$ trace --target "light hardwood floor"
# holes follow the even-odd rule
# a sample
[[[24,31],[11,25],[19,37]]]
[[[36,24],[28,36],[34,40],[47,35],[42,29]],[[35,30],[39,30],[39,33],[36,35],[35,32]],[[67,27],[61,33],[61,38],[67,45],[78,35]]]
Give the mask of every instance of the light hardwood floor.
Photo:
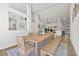
[[[0,50],[0,56],[6,56],[7,54],[5,50]]]
[[[67,45],[67,55],[70,56],[76,56],[76,54],[73,46],[71,41],[69,37],[68,36]]]

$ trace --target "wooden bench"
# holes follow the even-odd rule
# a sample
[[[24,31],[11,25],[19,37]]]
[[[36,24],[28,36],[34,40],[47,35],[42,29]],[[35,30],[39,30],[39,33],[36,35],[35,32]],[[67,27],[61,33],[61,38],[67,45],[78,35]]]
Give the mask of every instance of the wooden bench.
[[[57,37],[54,39],[49,41],[44,47],[45,48],[40,49],[41,55],[42,56],[53,56],[55,54],[56,50],[58,47],[61,41],[62,37]]]

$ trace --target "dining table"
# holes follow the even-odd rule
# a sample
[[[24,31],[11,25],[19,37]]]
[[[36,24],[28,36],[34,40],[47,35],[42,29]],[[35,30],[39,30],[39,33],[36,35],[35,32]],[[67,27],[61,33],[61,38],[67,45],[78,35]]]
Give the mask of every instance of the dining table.
[[[35,48],[36,56],[40,55],[39,54],[39,52],[38,52],[40,48],[38,47],[38,43],[42,43],[40,42],[47,40],[48,41],[54,38],[55,36],[53,32],[46,32],[42,35],[41,35],[37,33],[33,33],[29,34],[26,36],[24,36],[24,40],[27,41],[33,42],[35,44]],[[27,44],[27,43],[26,42],[26,44]]]

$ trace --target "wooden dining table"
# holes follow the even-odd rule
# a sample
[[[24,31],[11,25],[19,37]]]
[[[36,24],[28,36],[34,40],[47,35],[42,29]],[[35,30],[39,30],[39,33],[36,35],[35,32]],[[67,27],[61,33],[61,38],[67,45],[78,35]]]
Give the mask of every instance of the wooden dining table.
[[[25,41],[29,41],[34,43],[35,45],[36,56],[37,55],[39,55],[38,50],[39,50],[38,43],[39,43],[45,40],[53,39],[54,37],[54,33],[52,32],[46,32],[44,35],[40,35],[36,33],[33,33],[28,35],[24,37]]]

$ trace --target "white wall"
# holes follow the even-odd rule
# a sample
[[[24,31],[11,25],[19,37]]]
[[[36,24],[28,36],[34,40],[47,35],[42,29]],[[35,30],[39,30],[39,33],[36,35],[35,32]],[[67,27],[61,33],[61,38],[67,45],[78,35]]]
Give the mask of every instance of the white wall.
[[[11,46],[16,45],[16,36],[19,35],[27,35],[27,31],[17,30],[13,31],[9,31],[8,29],[9,25],[8,12],[8,4],[2,4],[4,3],[0,4],[0,50]]]
[[[37,33],[38,31],[38,19],[39,21],[38,14],[37,13],[33,13],[32,16],[34,17],[31,19],[35,21],[33,22],[32,20],[31,24],[32,22],[31,27],[32,27],[31,30],[32,32]]]
[[[70,38],[74,47],[76,53],[79,57],[79,12],[77,15],[75,19],[74,18],[74,22],[72,22],[72,15],[73,3],[71,6],[71,10],[69,11],[71,11],[70,15],[71,13],[70,17],[71,15],[70,21],[71,19],[70,24]]]
[[[31,28],[32,22],[31,24],[32,20],[31,22],[32,18],[31,9],[31,5],[29,4],[27,4],[27,29],[28,33],[31,33],[32,26]]]

